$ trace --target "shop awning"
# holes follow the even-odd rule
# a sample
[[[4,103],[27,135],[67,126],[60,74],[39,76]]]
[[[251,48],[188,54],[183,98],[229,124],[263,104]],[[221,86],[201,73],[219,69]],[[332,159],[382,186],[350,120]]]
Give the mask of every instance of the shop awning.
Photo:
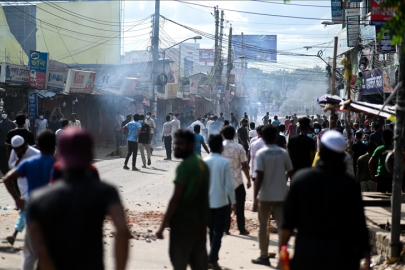
[[[51,91],[45,90],[35,90],[35,91],[39,96],[41,98],[50,98],[55,96],[57,94]]]
[[[318,98],[317,99],[317,103],[320,104],[339,104],[342,100],[342,98],[336,95],[331,95],[325,94]]]
[[[349,101],[344,101],[339,104],[341,105],[340,109],[344,110],[348,110],[349,106],[351,111],[364,114],[386,118],[388,118],[391,116],[395,116],[395,106],[385,106],[381,105],[358,101],[348,100]]]

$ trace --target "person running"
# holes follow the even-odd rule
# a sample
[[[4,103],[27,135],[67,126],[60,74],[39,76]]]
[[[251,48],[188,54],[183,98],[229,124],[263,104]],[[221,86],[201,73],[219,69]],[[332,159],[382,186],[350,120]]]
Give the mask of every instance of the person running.
[[[148,124],[146,124],[144,115],[140,115],[140,119],[139,121],[141,124],[141,131],[139,137],[139,148],[141,155],[142,161],[143,163],[142,168],[146,168],[145,150],[146,148],[147,158],[148,158],[147,165],[151,165],[151,154],[150,150],[151,136],[151,130]]]
[[[174,157],[183,159],[176,170],[176,176],[174,180],[175,187],[163,220],[159,229],[156,233],[157,238],[163,239],[163,233],[166,226],[170,225],[169,251],[170,259],[174,269],[179,270],[185,270],[189,264],[192,269],[207,269],[207,264],[208,260],[206,246],[206,239],[209,214],[209,189],[210,173],[207,165],[194,152],[194,134],[186,130],[178,130],[174,136]]]
[[[43,130],[37,137],[37,148],[41,151],[41,155],[32,157],[22,162],[15,168],[8,172],[4,179],[4,184],[16,203],[17,209],[25,211],[27,201],[17,193],[14,187],[13,182],[18,180],[19,177],[26,177],[28,186],[28,196],[31,200],[31,193],[35,190],[47,185],[49,182],[51,171],[55,161],[54,155],[55,151],[56,139],[55,134],[49,130]],[[23,270],[33,270],[38,258],[33,246],[31,232],[28,228],[24,239],[23,262]]]
[[[281,225],[283,217],[282,212],[284,199],[287,193],[287,179],[291,176],[293,168],[288,154],[286,150],[280,147],[275,144],[277,139],[278,131],[276,127],[270,125],[263,128],[262,133],[266,146],[257,152],[255,160],[256,162],[255,169],[257,174],[257,178],[255,184],[254,198],[256,198],[253,209],[258,211],[259,227],[259,233],[258,235],[260,251],[260,258],[251,261],[252,263],[266,265],[270,266],[270,261],[268,256],[269,240],[269,233],[268,226],[270,215],[275,219],[280,233]]]
[[[166,116],[166,121],[163,126],[162,137],[162,142],[164,142],[164,144],[166,152],[166,158],[163,160],[170,160],[172,159],[171,154],[172,156],[172,147],[171,149],[172,141],[172,127],[170,118],[170,114]]]
[[[200,135],[200,127],[199,125],[195,125],[194,128],[194,132],[195,142],[194,151],[197,155],[201,156],[201,146],[203,146],[203,147],[208,154],[211,152],[209,150],[205,143],[203,136]]]
[[[22,161],[34,156],[40,155],[40,151],[33,147],[28,145],[28,144],[23,137],[19,135],[14,135],[11,140],[11,144],[12,150],[9,161],[9,168],[13,169],[21,163]],[[26,210],[20,210],[18,219],[15,225],[15,231],[13,235],[6,238],[7,241],[12,245],[14,244],[17,234],[23,232],[26,222]],[[19,177],[17,180],[18,186],[18,190],[22,198],[28,203],[29,198],[28,193],[28,185],[26,177]],[[18,121],[19,114],[17,118]],[[22,129],[26,130],[25,128]]]
[[[128,134],[128,152],[124,163],[124,167],[122,167],[126,170],[129,170],[129,167],[127,166],[129,159],[132,154],[132,171],[136,171],[140,170],[136,168],[136,161],[138,149],[138,143],[142,125],[139,122],[139,114],[135,114],[133,118],[134,118],[134,120],[128,123],[123,127],[123,131],[127,134]]]
[[[218,270],[223,269],[218,265],[219,256],[218,256],[221,245],[221,241],[225,227],[226,217],[229,205],[232,204],[232,209],[235,213],[236,207],[236,203],[233,180],[229,160],[221,156],[223,149],[222,140],[223,142],[222,135],[211,135],[209,138],[209,146],[211,150],[211,154],[203,160],[208,166],[210,174],[209,197],[211,217],[211,221],[209,225],[210,248],[209,259],[209,269],[213,269]]]
[[[115,269],[124,270],[128,256],[128,248],[130,234],[127,227],[124,211],[117,190],[112,186],[103,182],[95,181],[88,172],[90,171],[93,158],[93,139],[87,131],[76,129],[69,129],[61,137],[58,161],[63,171],[63,179],[56,181],[51,185],[40,188],[32,192],[28,209],[28,229],[31,235],[32,243],[35,251],[38,255],[40,269],[104,269],[103,256],[103,238],[102,231],[105,215],[109,216],[115,226]],[[81,244],[83,240],[86,240],[87,245]]]
[[[247,128],[248,124],[248,120],[244,119],[240,122],[242,122],[242,126],[238,129],[237,133],[238,137],[238,141],[243,147],[245,151],[246,155],[248,155],[249,143],[249,139],[248,132],[249,132]]]
[[[291,269],[314,270],[338,270],[342,269],[349,270],[358,270],[360,266],[360,259],[365,258],[365,269],[370,269],[370,253],[369,236],[366,224],[361,194],[359,186],[352,177],[345,172],[345,151],[347,143],[343,135],[334,129],[325,133],[321,140],[320,155],[321,162],[320,166],[303,169],[293,175],[289,192],[284,202],[282,230],[279,242],[279,249],[287,245],[295,230],[299,231],[295,238],[295,245],[294,256],[290,264]],[[343,256],[345,260],[339,260],[337,256]],[[347,220],[350,220],[350,226],[347,226]],[[337,218],[344,215],[345,219]],[[346,244],[349,238],[350,245]],[[280,268],[284,267],[281,262]],[[313,258],[316,253],[316,259]]]
[[[311,167],[315,156],[315,143],[312,137],[307,136],[310,130],[309,119],[304,117],[299,120],[300,127],[299,125],[300,135],[294,136],[289,138],[288,146],[287,147],[291,160],[292,160],[294,173],[303,168]]]
[[[269,117],[269,112],[265,113],[267,114],[262,118],[263,125],[265,125],[269,124],[270,116]]]
[[[227,125],[222,130],[222,135],[224,136],[225,140],[223,144],[224,149],[221,155],[226,158],[230,161],[231,166],[231,170],[234,181],[235,192],[235,196],[237,201],[237,209],[236,213],[237,217],[237,225],[241,236],[242,235],[248,235],[249,233],[245,228],[245,216],[244,212],[245,208],[246,192],[242,176],[242,170],[247,178],[247,188],[249,189],[251,186],[251,180],[249,176],[249,171],[248,162],[247,158],[246,153],[242,145],[235,143],[233,139],[235,136],[235,129],[231,126]],[[231,220],[230,215],[230,205],[228,208],[227,220],[226,222],[225,233],[229,235],[230,223]]]

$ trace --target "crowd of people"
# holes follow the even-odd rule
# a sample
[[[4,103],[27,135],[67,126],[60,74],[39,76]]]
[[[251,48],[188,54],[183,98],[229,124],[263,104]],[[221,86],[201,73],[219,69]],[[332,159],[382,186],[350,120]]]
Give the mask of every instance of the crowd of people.
[[[219,258],[222,236],[231,234],[231,213],[235,213],[237,229],[242,236],[250,235],[245,223],[245,205],[247,190],[253,187],[253,211],[257,212],[259,227],[258,238],[260,253],[258,258],[252,259],[252,263],[270,266],[270,258],[275,257],[276,253],[269,253],[270,218],[275,219],[279,237],[279,250],[284,249],[292,235],[297,231],[294,256],[290,269],[331,269],[359,269],[360,259],[365,258],[364,270],[370,267],[370,248],[361,195],[361,191],[391,192],[392,175],[385,165],[385,157],[392,146],[392,124],[380,129],[379,119],[370,119],[362,125],[355,121],[348,133],[338,120],[336,128],[329,130],[329,122],[326,116],[298,117],[294,114],[282,121],[276,116],[271,119],[268,112],[262,119],[262,124],[252,120],[246,112],[239,121],[234,112],[227,116],[209,113],[195,119],[192,112],[186,115],[174,113],[168,115],[162,127],[158,128],[150,112],[145,115],[128,115],[124,121],[117,111],[116,132],[119,148],[125,138],[128,151],[124,164],[125,170],[132,154],[132,169],[136,171],[136,158],[139,147],[144,168],[151,165],[152,143],[160,133],[166,152],[166,160],[172,160],[172,150],[175,157],[183,160],[177,167],[174,181],[175,187],[163,220],[156,236],[163,239],[165,228],[170,227],[169,255],[174,269],[186,269],[188,265],[193,269],[220,269]],[[16,128],[3,112],[0,128],[0,137],[4,139],[4,153],[9,171],[3,179],[20,212],[13,235],[6,239],[12,244],[27,222],[28,228],[24,241],[24,256],[23,269],[31,270],[39,262],[39,269],[103,269],[102,221],[108,213],[116,227],[116,269],[125,269],[128,253],[129,234],[123,209],[116,189],[102,182],[96,168],[92,165],[93,155],[93,141],[91,135],[80,127],[75,117],[69,122],[55,111],[56,118],[61,123],[55,133],[48,124],[38,133],[27,130],[25,114],[15,116]],[[350,227],[335,216],[345,216],[352,222]],[[207,228],[209,228],[209,254],[206,248]],[[203,147],[208,155],[203,160],[200,154]],[[86,246],[76,244],[86,238]],[[287,267],[284,262],[279,262],[278,268]],[[343,239],[350,239],[350,249]],[[336,256],[344,256],[345,260],[336,260]]]

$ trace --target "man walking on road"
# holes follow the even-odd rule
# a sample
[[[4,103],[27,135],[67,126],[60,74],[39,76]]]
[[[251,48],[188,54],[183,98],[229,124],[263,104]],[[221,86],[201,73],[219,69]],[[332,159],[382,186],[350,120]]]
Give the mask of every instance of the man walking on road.
[[[211,150],[211,155],[203,159],[208,166],[210,174],[210,180],[209,197],[211,216],[211,221],[209,225],[210,246],[209,261],[209,268],[211,269],[220,270],[221,268],[218,264],[219,257],[218,256],[221,245],[221,241],[225,227],[226,215],[228,210],[229,204],[231,204],[234,212],[236,209],[236,203],[233,180],[229,160],[221,156],[223,150],[222,139],[222,135],[211,135],[209,138],[209,146]]]
[[[63,171],[64,178],[50,185],[39,189],[32,193],[28,209],[28,229],[32,238],[32,244],[39,257],[39,269],[104,269],[103,260],[103,245],[102,226],[106,215],[110,216],[115,226],[115,269],[124,270],[128,255],[129,232],[126,223],[124,211],[117,190],[108,184],[96,180],[88,173],[91,169],[91,164],[93,157],[93,141],[90,134],[83,130],[75,130],[69,129],[61,137],[58,162]]]
[[[146,115],[146,121],[145,119],[146,124],[148,124],[151,130],[151,146],[150,150],[151,156],[153,153],[153,147],[156,143],[155,132],[156,124],[154,120],[152,118],[151,112],[148,112]]]
[[[240,127],[237,131],[239,145],[240,143],[243,147],[245,151],[246,155],[248,155],[249,147],[249,142],[248,144],[249,138],[248,134],[249,132],[247,128],[248,124],[248,120],[244,119],[242,121],[242,127]]]
[[[210,153],[207,146],[206,145],[203,136],[200,135],[200,127],[199,125],[195,125],[194,128],[195,145],[194,150],[195,154],[201,156],[201,146],[203,146],[203,147],[208,154]]]
[[[278,134],[277,128],[269,125],[264,127],[262,131],[262,136],[266,144],[265,147],[257,152],[255,169],[257,174],[255,185],[254,198],[256,198],[253,209],[258,211],[259,227],[259,233],[258,235],[260,251],[260,258],[251,261],[255,264],[270,265],[268,254],[269,240],[269,228],[270,214],[275,219],[279,230],[281,230],[283,202],[287,192],[287,180],[292,172],[292,165],[288,154],[286,150],[280,147],[275,144]],[[288,174],[286,178],[286,173]]]
[[[349,270],[358,270],[360,266],[360,260],[365,257],[365,269],[370,270],[370,254],[369,237],[364,214],[363,203],[359,186],[352,177],[345,172],[345,151],[347,143],[343,135],[334,129],[325,133],[321,140],[320,153],[321,165],[316,167],[303,169],[296,173],[292,178],[290,190],[284,202],[282,231],[279,243],[280,248],[287,244],[295,229],[299,230],[296,238],[294,256],[291,262],[291,269],[314,270],[338,270],[342,269]],[[346,225],[350,219],[350,226]]]
[[[17,135],[21,136],[27,144],[31,146],[35,146],[35,139],[33,133],[26,129],[24,126],[26,122],[25,119],[26,121],[25,115],[21,114],[20,114],[16,116],[16,120],[15,121],[17,125],[17,128],[11,130],[7,133],[7,137],[5,143],[7,146],[7,152],[9,156],[11,153],[12,148],[11,143],[12,138]]]
[[[125,126],[123,128],[124,132],[128,134],[128,151],[123,168],[129,171],[129,167],[127,166],[129,159],[132,154],[132,171],[136,171],[140,170],[136,168],[136,161],[138,149],[138,143],[141,130],[141,125],[139,122],[139,114],[135,114],[134,116],[134,120],[130,122]]]
[[[192,270],[207,269],[206,230],[208,224],[209,206],[209,188],[210,174],[207,166],[194,152],[194,135],[189,131],[183,130],[179,130],[175,133],[174,148],[174,157],[184,159],[177,168],[174,182],[175,188],[163,221],[159,229],[156,234],[158,238],[163,239],[163,232],[166,226],[170,224],[169,253],[171,262],[175,270],[185,270],[189,264]]]
[[[144,115],[140,115],[140,120],[139,120],[142,126],[141,125],[141,130],[139,138],[139,148],[141,155],[142,161],[143,163],[142,168],[146,168],[146,163],[145,154],[144,152],[146,148],[146,151],[148,160],[147,165],[151,165],[151,155],[150,151],[151,135],[151,130],[148,124],[145,123]]]
[[[14,169],[7,174],[4,180],[4,184],[16,203],[17,209],[21,210],[25,210],[27,201],[17,193],[12,182],[17,180],[20,177],[26,177],[28,186],[28,194],[29,198],[33,191],[47,185],[49,183],[51,171],[55,161],[54,155],[55,151],[56,139],[55,134],[49,130],[44,130],[37,137],[37,146],[41,152],[41,155],[30,158],[22,162]],[[23,250],[24,257],[22,270],[33,270],[37,260],[37,255],[33,248],[33,245],[30,230],[27,230],[24,242],[24,252]]]
[[[287,148],[292,162],[293,166],[294,173],[303,168],[311,167],[315,156],[315,144],[314,140],[307,135],[310,129],[310,124],[309,126],[310,121],[308,118],[304,117],[299,120],[299,128],[301,133],[297,136],[290,137]]]
[[[267,114],[262,118],[263,125],[265,125],[269,124],[270,116],[269,117],[269,112],[265,113]]]
[[[248,235],[249,233],[245,228],[245,217],[244,213],[245,209],[246,191],[244,185],[241,171],[243,171],[247,179],[247,188],[249,189],[251,186],[251,181],[249,175],[248,162],[247,158],[246,153],[242,145],[235,143],[233,139],[235,135],[235,129],[231,126],[225,126],[222,130],[222,135],[224,136],[225,140],[223,144],[224,149],[221,155],[226,158],[230,161],[231,166],[231,170],[234,182],[235,191],[235,195],[237,203],[236,216],[237,214],[237,225],[241,235]],[[228,211],[225,229],[225,233],[229,235],[230,223],[231,220],[230,215],[230,205]]]
[[[172,144],[172,127],[170,118],[170,114],[166,116],[166,121],[163,126],[162,138],[162,142],[164,142],[164,144],[166,152],[166,158],[163,160],[171,160],[172,150],[171,146]]]
[[[76,113],[72,113],[71,116],[71,120],[69,122],[69,126],[72,127],[79,129],[81,129],[81,124],[80,120],[77,120],[77,118]]]
[[[39,116],[39,118],[35,120],[34,131],[37,137],[43,130],[47,129],[47,128],[49,124],[47,119],[44,119],[44,115],[43,111],[40,111]]]

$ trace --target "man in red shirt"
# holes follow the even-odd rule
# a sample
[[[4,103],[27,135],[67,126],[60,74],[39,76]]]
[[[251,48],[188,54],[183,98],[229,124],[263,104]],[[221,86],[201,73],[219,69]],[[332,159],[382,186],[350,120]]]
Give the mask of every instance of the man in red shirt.
[[[295,136],[297,133],[297,126],[294,122],[294,120],[291,120],[291,124],[288,127],[287,131],[287,135],[289,135],[289,137]]]
[[[288,128],[291,123],[290,118],[289,116],[286,116],[284,123],[285,127],[287,127]]]

